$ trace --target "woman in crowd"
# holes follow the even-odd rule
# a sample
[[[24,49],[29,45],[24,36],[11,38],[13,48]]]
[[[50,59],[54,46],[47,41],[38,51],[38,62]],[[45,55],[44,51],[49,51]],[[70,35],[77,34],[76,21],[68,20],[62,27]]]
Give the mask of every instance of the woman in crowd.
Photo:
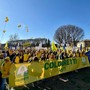
[[[8,82],[9,84],[8,79],[10,72],[9,73],[12,63],[10,59],[10,57],[6,57],[5,60],[4,64],[1,66],[2,79],[0,90],[4,90],[5,89],[4,87],[6,80],[7,82],[7,84]]]

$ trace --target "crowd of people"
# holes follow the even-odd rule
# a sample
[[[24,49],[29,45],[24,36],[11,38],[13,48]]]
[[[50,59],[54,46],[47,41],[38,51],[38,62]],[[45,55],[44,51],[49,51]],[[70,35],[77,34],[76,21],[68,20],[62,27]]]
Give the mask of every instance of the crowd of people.
[[[50,49],[43,49],[37,50],[33,48],[34,49],[28,49],[22,50],[18,49],[20,50],[14,50],[10,49],[12,50],[2,51],[0,53],[0,58],[2,59],[6,59],[4,58],[9,57],[12,62],[17,64],[20,63],[29,62],[33,61],[48,60],[55,60],[67,58],[72,57],[80,57],[86,54],[84,54],[85,52],[85,50],[80,51],[80,50],[75,51],[77,52],[70,50],[64,50],[58,49],[57,51],[53,51],[49,48]]]
[[[4,90],[4,85],[6,81],[8,84],[8,79],[10,68],[13,63],[17,64],[20,63],[29,63],[33,61],[37,61],[38,62],[42,60],[57,60],[61,59],[63,60],[67,58],[74,57],[80,57],[85,56],[85,50],[82,50],[82,51],[78,49],[77,51],[69,50],[63,50],[59,48],[59,49],[56,50],[58,51],[54,51],[50,48],[46,49],[40,49],[38,50],[34,48],[27,49],[27,48],[23,50],[22,49],[14,50],[13,49],[3,50],[0,51],[0,90]]]

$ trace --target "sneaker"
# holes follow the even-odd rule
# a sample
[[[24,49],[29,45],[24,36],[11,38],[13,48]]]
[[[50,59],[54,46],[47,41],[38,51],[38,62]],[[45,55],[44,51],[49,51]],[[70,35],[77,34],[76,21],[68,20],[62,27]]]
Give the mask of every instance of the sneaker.
[[[69,80],[70,79],[66,79],[60,78],[58,79],[64,82],[68,82]]]

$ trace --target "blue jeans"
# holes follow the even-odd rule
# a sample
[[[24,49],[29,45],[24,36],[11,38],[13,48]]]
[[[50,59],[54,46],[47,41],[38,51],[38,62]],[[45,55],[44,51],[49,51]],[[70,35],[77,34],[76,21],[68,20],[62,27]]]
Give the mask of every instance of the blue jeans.
[[[4,90],[6,79],[7,78],[2,78],[0,88],[0,90]]]

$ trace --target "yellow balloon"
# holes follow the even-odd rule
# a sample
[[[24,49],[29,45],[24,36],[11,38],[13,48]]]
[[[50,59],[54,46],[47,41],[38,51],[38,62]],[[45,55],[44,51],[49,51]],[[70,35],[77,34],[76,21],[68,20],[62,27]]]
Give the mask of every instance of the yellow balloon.
[[[18,27],[19,28],[22,26],[19,24]]]
[[[5,31],[7,30],[3,30],[3,33],[7,32]]]
[[[7,16],[5,19],[5,22],[8,22],[9,20],[9,18]]]

